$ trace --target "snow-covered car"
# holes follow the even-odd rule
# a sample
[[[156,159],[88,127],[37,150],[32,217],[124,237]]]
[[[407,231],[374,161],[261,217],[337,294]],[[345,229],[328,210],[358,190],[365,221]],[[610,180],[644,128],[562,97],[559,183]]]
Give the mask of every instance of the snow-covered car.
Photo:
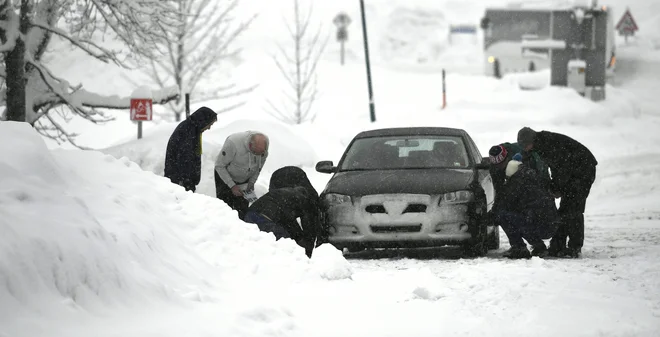
[[[321,193],[323,221],[329,242],[338,248],[358,251],[367,248],[405,248],[459,245],[464,247],[466,253],[475,256],[484,256],[489,249],[499,249],[499,229],[489,222],[487,212],[493,206],[494,190],[488,168],[488,158],[483,158],[473,140],[466,131],[459,129],[432,127],[407,127],[372,130],[358,133],[350,143],[336,166],[330,161],[319,161],[316,166],[317,172],[334,174]]]

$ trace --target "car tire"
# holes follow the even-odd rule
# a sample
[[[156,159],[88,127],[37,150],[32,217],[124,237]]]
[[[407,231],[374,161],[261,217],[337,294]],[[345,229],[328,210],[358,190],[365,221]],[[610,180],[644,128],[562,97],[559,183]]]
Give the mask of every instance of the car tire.
[[[499,226],[495,226],[493,231],[490,235],[489,233],[486,243],[487,249],[492,250],[496,250],[500,248],[500,239]]]
[[[473,239],[468,243],[463,246],[463,250],[464,254],[468,257],[481,257],[485,256],[488,252],[488,241],[487,228],[483,225],[479,233],[478,233],[476,238]]]

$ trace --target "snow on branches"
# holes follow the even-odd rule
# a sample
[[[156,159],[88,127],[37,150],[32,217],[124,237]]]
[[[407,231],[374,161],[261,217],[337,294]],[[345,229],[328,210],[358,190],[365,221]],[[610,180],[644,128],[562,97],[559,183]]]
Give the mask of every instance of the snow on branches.
[[[99,37],[111,35],[121,42],[122,49],[128,49],[132,56],[154,58],[162,54],[162,41],[169,38],[168,31],[177,28],[180,23],[180,15],[173,0],[28,0],[0,1],[0,58],[3,62],[0,66],[0,78],[5,79],[0,85],[0,105],[6,105],[6,111],[2,114],[4,119],[29,122],[41,133],[58,141],[71,141],[75,135],[68,132],[63,124],[57,122],[49,113],[53,112],[61,114],[66,122],[72,113],[96,124],[112,120],[101,109],[128,109],[130,99],[92,93],[83,89],[81,85],[73,86],[67,81],[54,75],[42,61],[52,36],[57,36],[96,59],[103,62],[128,68],[120,50],[113,50],[101,44]],[[153,102],[163,104],[178,98],[178,89],[166,88],[157,94]]]
[[[217,78],[218,72],[225,63],[231,64],[240,51],[232,47],[234,42],[249,26],[255,17],[239,20],[234,17],[234,13],[238,5],[238,0],[174,0],[177,4],[181,17],[181,24],[173,29],[162,27],[159,33],[170,38],[160,40],[168,56],[163,58],[151,58],[145,72],[161,89],[171,85],[176,85],[184,92],[190,93],[194,101],[219,100],[227,100],[252,91],[255,86],[242,88],[233,83],[219,86]],[[169,103],[169,107],[174,113],[175,120],[179,121],[184,108],[181,98]],[[241,106],[245,102],[238,102],[221,110],[226,111]]]

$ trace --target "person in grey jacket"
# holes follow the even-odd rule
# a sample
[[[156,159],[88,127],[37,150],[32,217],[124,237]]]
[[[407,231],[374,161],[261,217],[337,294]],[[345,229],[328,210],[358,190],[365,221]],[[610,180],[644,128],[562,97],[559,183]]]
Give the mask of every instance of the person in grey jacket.
[[[249,206],[249,201],[245,198],[245,194],[251,194],[254,190],[254,186],[267,159],[268,155],[269,139],[265,134],[257,131],[246,131],[235,133],[228,136],[216,161],[215,168],[215,176],[216,196],[223,201],[234,210],[238,211],[238,217],[243,220]]]

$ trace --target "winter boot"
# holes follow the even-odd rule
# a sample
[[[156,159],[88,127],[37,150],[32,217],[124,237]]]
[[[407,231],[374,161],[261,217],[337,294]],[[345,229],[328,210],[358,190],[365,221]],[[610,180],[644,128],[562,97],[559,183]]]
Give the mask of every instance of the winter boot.
[[[565,248],[563,252],[564,257],[569,258],[574,258],[574,259],[582,257],[581,256],[581,248]]]
[[[527,259],[531,258],[531,255],[529,251],[526,246],[513,246],[507,251],[502,255],[505,257],[511,259]]]
[[[547,250],[547,256],[556,257],[563,257],[566,249],[568,248],[564,247],[559,246],[561,245],[556,244],[552,242],[551,241],[550,246]]]

